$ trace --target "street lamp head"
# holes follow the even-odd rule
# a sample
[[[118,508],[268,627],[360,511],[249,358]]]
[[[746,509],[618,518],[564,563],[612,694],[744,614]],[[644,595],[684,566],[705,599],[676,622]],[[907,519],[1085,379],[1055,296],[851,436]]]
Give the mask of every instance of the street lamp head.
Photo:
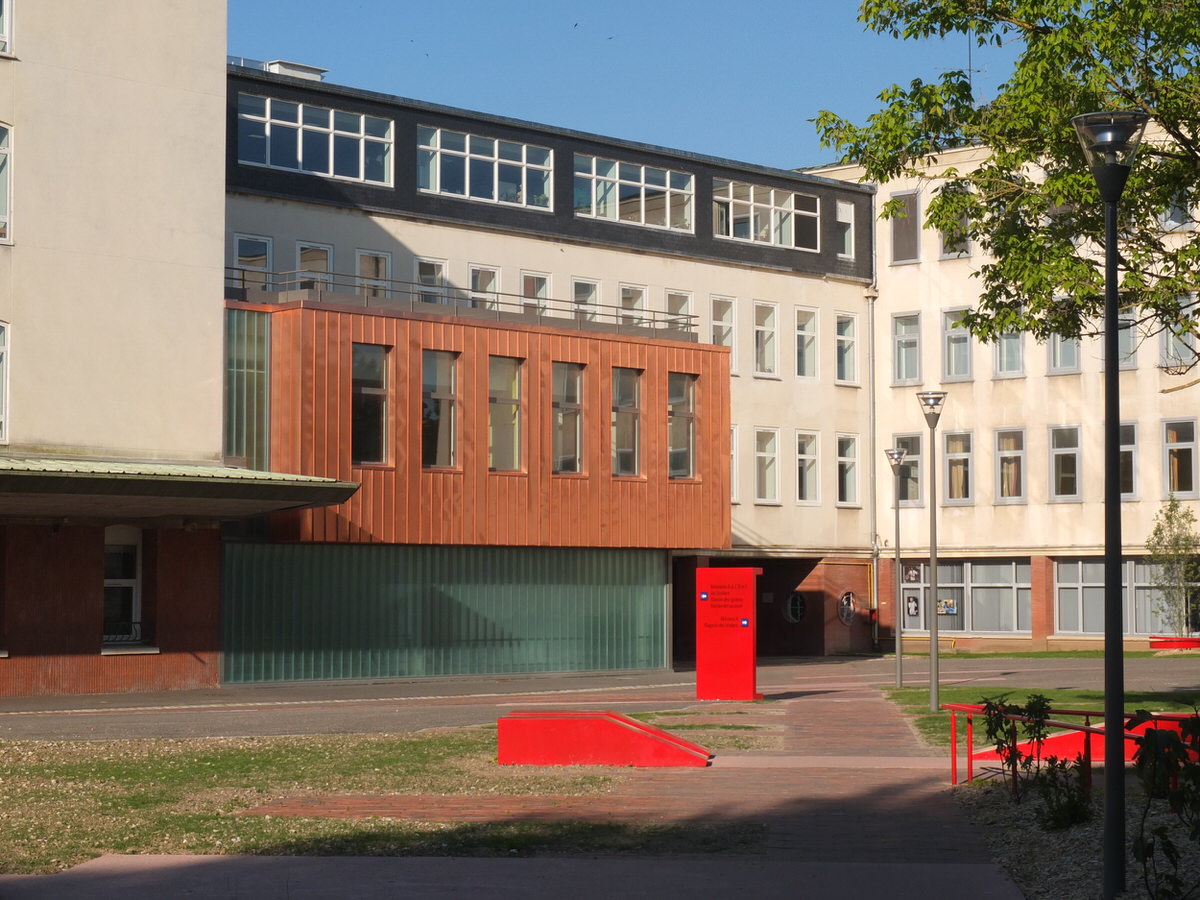
[[[907,456],[907,450],[903,448],[889,448],[884,451],[893,472],[898,475],[900,468],[903,464]]]
[[[1076,116],[1072,120],[1090,169],[1106,202],[1115,202],[1119,200],[1135,156],[1141,142],[1148,119],[1146,114],[1134,111],[1094,112]]]
[[[942,405],[948,393],[941,391],[922,391],[917,394],[926,422],[930,428],[935,428],[940,418]]]

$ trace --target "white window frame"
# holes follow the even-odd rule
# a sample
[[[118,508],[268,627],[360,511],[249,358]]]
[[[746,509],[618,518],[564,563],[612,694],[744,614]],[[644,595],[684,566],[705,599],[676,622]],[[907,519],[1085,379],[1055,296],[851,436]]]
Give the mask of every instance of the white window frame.
[[[1137,357],[1139,338],[1136,316],[1131,313],[1119,313],[1118,319],[1119,325],[1118,340],[1119,370],[1132,370],[1138,367]]]
[[[240,272],[259,272],[262,276],[261,281],[249,281],[243,275],[240,286],[246,286],[250,284],[258,284],[265,288],[271,287],[273,280],[273,238],[262,235],[239,232],[233,235],[233,266]],[[266,259],[263,266],[252,266],[243,264],[240,249],[241,240],[264,242],[266,246]]]
[[[481,264],[468,264],[468,277],[469,293],[472,306],[477,308],[492,309],[497,308],[501,291],[501,271],[500,267]],[[477,275],[488,272],[492,277],[492,285],[490,289],[480,287],[477,283]]]
[[[415,257],[413,272],[414,292],[419,302],[443,305],[449,303],[447,271],[447,261],[443,259],[420,257]],[[429,267],[432,276],[428,277],[422,271],[423,267]]]
[[[943,310],[941,317],[942,335],[942,382],[965,382],[973,379],[973,349],[969,330],[961,324],[962,315],[968,310],[964,308]],[[955,349],[961,343],[965,348],[965,372],[952,371],[952,362],[955,358]]]
[[[994,377],[998,379],[1024,377],[1023,332],[1007,332],[998,335],[995,345],[994,360]],[[1007,359],[1010,353],[1015,354],[1016,366],[1011,368],[1011,359]],[[1005,348],[1015,348],[1008,352]]]
[[[1199,494],[1197,476],[1197,419],[1188,417],[1165,419],[1162,424],[1163,455],[1162,459],[1163,471],[1163,490],[1166,497],[1174,496],[1181,499],[1196,498]],[[1191,457],[1188,468],[1192,486],[1190,490],[1181,490],[1172,485],[1172,454],[1181,451],[1187,451]],[[1168,436],[1168,427],[1188,423],[1191,427],[1191,439],[1184,441],[1171,441]]]
[[[600,280],[578,277],[572,277],[571,282],[572,304],[577,316],[587,321],[595,320],[600,299],[601,284]],[[585,299],[581,299],[580,287],[590,288]]]
[[[12,188],[13,142],[12,127],[6,123],[0,122],[0,244],[12,244]],[[1,4],[8,0],[0,0]],[[0,57],[5,54],[0,51]]]
[[[779,446],[780,429],[776,427],[754,427],[755,455],[755,505],[780,505]],[[770,449],[763,449],[762,438],[771,438]]]
[[[836,505],[840,507],[861,507],[859,484],[859,434],[839,433],[834,436],[837,462],[837,476]]]
[[[620,306],[623,311],[619,320],[622,325],[641,326],[647,323],[645,317],[640,315],[629,315],[630,312],[645,312],[649,288],[645,285],[620,282],[618,286],[618,299]]]
[[[551,274],[530,270],[520,270],[520,285],[522,302],[528,307],[532,305],[543,308],[551,296]],[[530,290],[531,284],[535,286],[531,294]]]
[[[364,249],[358,248],[355,254],[355,280],[356,290],[361,296],[389,298],[391,292],[392,264],[392,256],[390,252]],[[383,277],[361,275],[363,258],[375,258],[383,260],[385,272]]]
[[[1049,375],[1078,374],[1081,369],[1081,356],[1082,352],[1081,341],[1076,337],[1067,337],[1057,334],[1051,334],[1047,341],[1047,370]],[[1074,361],[1067,358],[1068,348],[1073,348]]]
[[[1195,342],[1194,336],[1190,333],[1178,334],[1169,328],[1164,328],[1161,333],[1160,367],[1164,369],[1183,368],[1196,362],[1197,356],[1194,350]]]
[[[624,224],[689,233],[695,233],[695,178],[692,173],[575,153],[574,158],[574,212],[575,216],[611,221]],[[649,201],[662,197],[664,215],[661,222],[648,220]]]
[[[11,327],[9,323],[0,321],[0,444],[7,444],[9,440],[8,416],[9,402],[10,362]]]
[[[290,278],[293,282],[293,287],[302,287],[307,281],[327,287],[331,285],[334,271],[334,248],[331,244],[309,241],[296,241],[295,273]],[[323,251],[326,255],[326,269],[322,271],[305,270],[302,257],[305,250],[316,250]]]
[[[901,508],[914,508],[924,506],[924,475],[923,456],[924,435],[919,432],[893,435],[892,447],[902,448],[907,452],[902,465],[906,472],[901,477],[901,481],[907,480],[908,484],[912,486],[914,496],[899,498]]]
[[[1019,505],[1027,502],[1028,485],[1027,444],[1025,428],[996,428],[994,439],[996,458],[995,470],[994,501],[997,505]],[[1004,464],[1006,459],[1012,459],[1016,461],[1019,484],[1019,492],[1006,497],[1003,492]],[[1004,449],[1001,445],[1002,437],[1016,433],[1020,439],[1020,446],[1014,449]]]
[[[790,189],[776,188],[734,180],[713,178],[713,236],[720,239],[765,244],[784,248],[816,253],[820,251],[820,200],[818,196]],[[800,219],[806,222],[805,232],[813,229],[813,244],[800,244]],[[739,227],[740,222],[747,226],[744,230]]]
[[[1082,498],[1082,483],[1083,479],[1082,460],[1082,428],[1078,425],[1059,425],[1049,427],[1048,444],[1049,470],[1049,502],[1079,502]],[[1059,493],[1056,475],[1058,471],[1058,459],[1073,456],[1075,461],[1075,493]],[[1056,448],[1054,443],[1056,433],[1074,432],[1075,442],[1073,447]]]
[[[452,197],[472,202],[521,207],[537,211],[553,212],[554,151],[550,148],[428,125],[417,125],[417,188],[420,193]],[[463,192],[444,190],[441,183],[442,159],[463,159]],[[515,197],[500,197],[501,172],[506,170],[519,169],[521,186]],[[472,195],[472,174],[477,168],[480,173],[489,169],[493,196]],[[544,193],[534,193],[529,190],[531,176],[544,179]],[[444,146],[450,136],[463,137],[462,148]],[[484,145],[491,141],[490,152]]]
[[[857,315],[849,313],[838,313],[835,318],[835,380],[837,384],[858,385]],[[849,331],[842,332],[843,323],[849,324]],[[848,364],[843,365],[843,358],[848,359]]]
[[[773,302],[755,301],[753,305],[754,317],[754,372],[756,376],[778,378],[778,317],[779,305]]]
[[[797,306],[795,310],[796,367],[796,378],[811,380],[818,380],[820,371],[819,364],[819,325],[820,321],[819,310],[814,308]],[[806,327],[802,327],[801,317],[807,317]]]
[[[1139,493],[1138,453],[1138,423],[1133,421],[1119,423],[1119,457],[1123,461],[1128,453],[1131,476],[1131,491],[1121,491],[1121,500],[1137,500]],[[1132,440],[1126,440],[1126,434],[1131,436]]]
[[[713,345],[730,347],[730,370],[731,376],[737,374],[737,363],[738,359],[737,346],[737,305],[735,297],[719,295],[710,295],[710,341]],[[717,313],[718,304],[723,304],[728,312],[728,319],[718,318]],[[718,329],[727,332],[727,340],[718,340]]]
[[[893,201],[901,201],[907,206],[907,214],[903,216],[895,216],[890,219],[891,265],[905,265],[919,263],[921,259],[921,247],[922,225],[920,213],[919,191],[899,191],[890,195]],[[912,256],[901,256],[897,250],[899,230],[908,228],[914,229],[913,243],[914,248]]]
[[[664,303],[667,314],[673,318],[672,323],[684,330],[690,330],[692,321],[692,312],[693,296],[691,292],[671,289],[666,289],[664,293]]]
[[[0,0],[0,57],[13,57],[13,13],[11,0]]]
[[[975,504],[975,485],[974,432],[969,431],[943,431],[943,503],[948,506],[967,506]],[[956,463],[966,463],[965,496],[952,497],[952,472]],[[966,450],[951,451],[952,440],[966,438]]]
[[[894,313],[892,320],[893,378],[892,383],[896,386],[921,384],[921,317],[919,312]],[[901,322],[911,322],[914,330],[910,332],[900,332]],[[908,372],[904,361],[908,360],[910,351],[914,372]]]
[[[855,211],[854,204],[848,201],[836,200],[836,215],[837,259],[853,260],[856,254],[855,241]]]
[[[819,506],[821,501],[820,456],[820,431],[798,430],[795,432],[796,460],[796,504],[803,506]],[[809,441],[806,453],[802,447],[802,441]],[[809,497],[803,496],[806,492],[811,493]],[[806,487],[811,487],[811,491],[806,491]]]

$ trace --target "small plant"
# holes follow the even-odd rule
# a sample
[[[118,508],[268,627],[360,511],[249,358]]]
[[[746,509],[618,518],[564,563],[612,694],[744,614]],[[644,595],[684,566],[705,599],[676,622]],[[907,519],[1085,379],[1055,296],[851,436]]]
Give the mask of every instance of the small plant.
[[[1071,763],[1053,756],[1047,758],[1034,782],[1043,806],[1035,812],[1036,819],[1044,830],[1062,830],[1087,821],[1092,811],[1083,756],[1079,754]]]
[[[1167,824],[1150,824],[1150,814],[1155,804],[1165,802],[1178,819],[1193,844],[1193,852],[1200,850],[1200,712],[1180,723],[1180,729],[1151,727],[1136,739],[1135,771],[1143,787],[1145,796],[1138,832],[1133,836],[1132,855],[1141,867],[1144,886],[1151,897],[1178,900],[1192,895],[1200,886],[1200,881],[1189,884],[1181,873],[1182,850],[1175,842]],[[1142,724],[1154,720],[1149,712],[1139,710],[1130,725]]]

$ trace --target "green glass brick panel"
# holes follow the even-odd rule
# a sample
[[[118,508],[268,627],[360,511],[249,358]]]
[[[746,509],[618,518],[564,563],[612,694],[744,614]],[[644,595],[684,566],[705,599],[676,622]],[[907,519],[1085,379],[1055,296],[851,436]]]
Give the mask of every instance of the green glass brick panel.
[[[265,313],[245,310],[227,309],[226,314],[225,418],[225,458],[244,460],[249,468],[266,469],[269,463],[269,316]]]
[[[224,556],[223,621],[223,680],[229,682],[641,669],[665,666],[667,558],[662,551],[400,546],[226,544]]]

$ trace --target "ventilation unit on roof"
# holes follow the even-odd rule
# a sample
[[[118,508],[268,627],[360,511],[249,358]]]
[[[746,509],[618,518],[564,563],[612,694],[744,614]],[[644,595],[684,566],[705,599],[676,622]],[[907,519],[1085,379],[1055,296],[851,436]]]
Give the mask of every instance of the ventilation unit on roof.
[[[323,81],[324,75],[330,70],[322,68],[299,63],[282,60],[273,60],[265,63],[265,70],[270,73],[284,75],[308,80]]]

